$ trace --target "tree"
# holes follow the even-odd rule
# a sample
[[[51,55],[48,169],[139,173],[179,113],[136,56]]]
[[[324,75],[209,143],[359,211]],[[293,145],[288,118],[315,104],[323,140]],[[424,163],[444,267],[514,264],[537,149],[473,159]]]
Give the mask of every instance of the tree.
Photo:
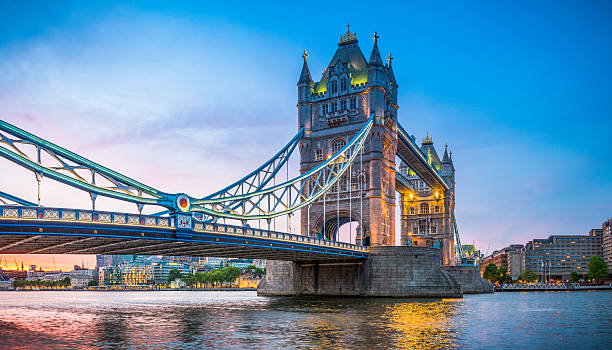
[[[570,274],[570,280],[572,283],[576,283],[580,280],[580,276],[576,271],[572,271]]]
[[[181,279],[182,278],[182,274],[177,269],[173,269],[169,271],[168,278],[168,282],[171,282],[177,279]]]
[[[600,281],[608,276],[608,270],[606,262],[599,256],[594,255],[593,257],[592,255],[588,264],[589,272],[589,277],[596,281]]]
[[[533,282],[537,281],[537,277],[536,274],[528,270],[524,270],[519,277],[519,281],[520,280],[524,282]]]
[[[483,275],[484,278],[492,283],[494,283],[498,280],[499,272],[497,266],[493,263],[489,263],[485,268]]]
[[[502,267],[498,269],[498,274],[497,281],[501,284],[505,283],[510,280],[511,283],[511,279],[509,276],[507,272],[507,267],[503,266]]]

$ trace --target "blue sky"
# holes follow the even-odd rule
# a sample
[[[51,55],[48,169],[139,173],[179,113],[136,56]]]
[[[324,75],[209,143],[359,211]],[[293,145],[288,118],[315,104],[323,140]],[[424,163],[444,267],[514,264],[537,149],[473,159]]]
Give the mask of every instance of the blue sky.
[[[268,3],[140,2],[1,2],[0,7],[0,117],[144,182],[169,191],[208,194],[261,163],[288,141],[296,130],[296,82],[300,72],[302,51],[308,49],[310,69],[316,81],[331,57],[347,22],[356,33],[365,56],[369,56],[373,31],[380,33],[379,46],[384,57],[391,51],[399,89],[400,123],[420,140],[428,130],[438,148],[447,142],[452,150],[457,172],[457,216],[464,242],[475,241],[484,251],[490,242],[493,249],[551,234],[586,233],[612,214],[612,163],[610,138],[612,102],[612,5],[608,2],[443,2],[420,4],[387,1],[376,6],[371,2]],[[33,177],[0,159],[2,187],[34,200]],[[81,194],[68,198],[61,187],[45,182],[47,205],[71,205]]]

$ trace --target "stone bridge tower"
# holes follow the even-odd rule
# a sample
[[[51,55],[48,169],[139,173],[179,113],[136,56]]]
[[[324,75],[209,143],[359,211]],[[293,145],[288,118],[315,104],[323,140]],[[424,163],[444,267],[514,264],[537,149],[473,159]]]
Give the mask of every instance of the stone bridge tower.
[[[391,65],[391,54],[386,65],[382,61],[377,44],[378,36],[374,32],[372,52],[367,62],[358,44],[356,34],[349,31],[347,25],[347,33],[340,38],[337,50],[318,82],[313,81],[308,67],[306,51],[298,85],[298,126],[305,128],[305,134],[299,146],[301,155],[300,172],[305,173],[342,148],[362,127],[365,121],[373,114],[377,119],[364,146],[362,158],[358,155],[353,165],[349,183],[349,174],[323,198],[302,209],[301,216],[301,233],[305,235],[337,239],[338,227],[352,221],[357,229],[356,242],[374,246],[395,246],[395,157],[397,146],[397,85]]]

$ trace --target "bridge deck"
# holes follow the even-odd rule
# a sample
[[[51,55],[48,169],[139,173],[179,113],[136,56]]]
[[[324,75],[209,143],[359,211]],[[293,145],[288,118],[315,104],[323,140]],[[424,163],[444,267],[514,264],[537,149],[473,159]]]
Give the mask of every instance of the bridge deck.
[[[69,209],[11,206],[0,206],[0,254],[97,254],[195,256],[230,257],[279,260],[303,261],[312,260],[345,260],[362,259],[368,256],[365,247],[339,242],[318,239],[285,233],[228,225],[198,222],[189,217],[189,223],[178,223],[175,217],[160,217],[120,213],[97,212]]]

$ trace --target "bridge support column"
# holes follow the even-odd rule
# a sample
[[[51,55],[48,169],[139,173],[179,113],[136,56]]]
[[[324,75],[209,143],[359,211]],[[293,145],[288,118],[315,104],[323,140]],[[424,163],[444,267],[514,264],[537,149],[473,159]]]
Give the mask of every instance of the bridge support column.
[[[284,296],[303,295],[336,296],[391,297],[462,297],[462,288],[458,281],[440,266],[441,257],[438,249],[419,247],[380,247],[370,247],[370,254],[367,259],[359,261],[331,262],[314,261],[306,262],[269,261],[265,278],[258,287],[258,295],[267,296]]]

